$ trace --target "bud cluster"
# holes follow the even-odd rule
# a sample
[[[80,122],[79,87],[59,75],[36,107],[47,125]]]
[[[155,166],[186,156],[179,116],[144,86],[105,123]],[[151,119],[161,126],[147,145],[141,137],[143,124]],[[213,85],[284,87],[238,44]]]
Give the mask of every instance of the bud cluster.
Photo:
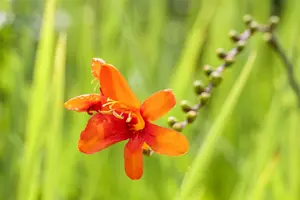
[[[235,43],[235,47],[229,51],[227,51],[222,48],[218,48],[216,51],[217,56],[224,62],[221,65],[214,69],[211,65],[204,65],[203,70],[209,81],[205,84],[200,80],[193,81],[194,91],[198,98],[197,102],[194,106],[188,100],[182,100],[180,103],[181,108],[184,113],[186,113],[186,120],[182,121],[177,120],[175,117],[171,116],[168,119],[168,123],[170,127],[177,131],[182,131],[187,124],[194,122],[198,114],[198,110],[202,107],[207,104],[211,96],[212,89],[219,86],[221,84],[222,80],[223,71],[234,63],[237,55],[244,50],[248,40],[253,34],[257,32],[261,32],[265,33],[265,38],[267,41],[272,39],[272,32],[278,23],[279,22],[279,18],[275,16],[271,17],[267,25],[261,25],[256,22],[250,15],[244,15],[244,22],[247,28],[244,32],[240,33],[234,29],[229,32],[229,38]]]

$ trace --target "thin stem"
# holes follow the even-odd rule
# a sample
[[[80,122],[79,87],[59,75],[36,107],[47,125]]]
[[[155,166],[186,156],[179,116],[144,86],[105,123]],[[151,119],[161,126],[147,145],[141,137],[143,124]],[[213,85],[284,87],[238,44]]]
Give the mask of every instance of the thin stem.
[[[183,111],[187,113],[186,119],[182,121],[175,121],[173,116],[168,124],[174,129],[178,131],[182,131],[188,124],[194,121],[200,108],[206,105],[209,98],[210,98],[213,88],[217,87],[222,79],[222,74],[225,69],[233,64],[237,55],[245,48],[246,43],[252,35],[257,32],[264,33],[266,37],[266,40],[277,54],[282,61],[286,70],[289,83],[297,98],[299,107],[300,107],[300,87],[297,82],[294,73],[294,67],[292,63],[288,58],[285,53],[283,49],[280,45],[274,31],[279,21],[279,18],[275,16],[271,16],[269,24],[259,24],[253,20],[251,16],[245,16],[244,20],[247,26],[246,30],[240,34],[233,30],[230,34],[231,39],[236,43],[235,47],[226,53],[223,49],[218,49],[217,52],[218,56],[224,61],[221,65],[214,69],[209,69],[206,73],[210,79],[209,83],[205,86],[203,86],[200,92],[196,92],[199,96],[200,101],[192,106],[185,104],[182,105]],[[191,112],[189,116],[190,110]]]
[[[221,76],[226,67],[230,66],[235,59],[235,58],[241,51],[240,47],[236,46],[228,52],[227,52],[225,57],[223,58],[224,62],[215,69],[214,72]],[[254,32],[253,32],[253,31],[251,28],[247,29],[238,36],[238,41],[241,45],[243,42],[243,44],[247,42],[249,38],[253,35]],[[211,80],[205,88],[204,87],[204,92],[211,94],[214,87],[214,85],[212,81]],[[191,110],[198,112],[200,108],[201,108],[206,104],[201,102],[192,106]],[[183,120],[185,121],[177,122],[180,123],[178,129],[182,130],[186,126],[189,124],[188,119]]]
[[[294,73],[294,67],[292,63],[288,58],[283,49],[280,45],[276,36],[273,32],[270,39],[269,42],[269,43],[273,49],[278,55],[283,63],[284,66],[288,77],[288,80],[298,100],[298,105],[300,108],[300,88],[295,78]]]

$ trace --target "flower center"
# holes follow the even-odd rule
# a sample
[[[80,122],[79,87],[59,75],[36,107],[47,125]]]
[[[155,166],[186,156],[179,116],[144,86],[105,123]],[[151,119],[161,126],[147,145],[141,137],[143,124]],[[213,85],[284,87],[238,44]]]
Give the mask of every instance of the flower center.
[[[133,108],[125,104],[118,101],[113,100],[109,98],[107,98],[106,103],[102,105],[102,109],[101,113],[106,114],[111,114],[115,117],[121,120],[125,120],[128,126],[128,129],[135,132],[140,130],[144,128],[145,124],[145,123],[139,111],[139,109]]]

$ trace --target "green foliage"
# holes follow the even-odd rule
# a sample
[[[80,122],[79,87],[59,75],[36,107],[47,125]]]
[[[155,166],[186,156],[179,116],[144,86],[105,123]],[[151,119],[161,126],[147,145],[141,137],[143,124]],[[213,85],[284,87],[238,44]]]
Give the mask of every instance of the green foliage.
[[[196,0],[153,0],[149,1],[127,0],[93,0],[87,1],[71,0],[20,0],[16,1],[2,0],[0,6],[0,200],[49,200],[140,199],[195,199],[212,200],[269,199],[276,200],[287,199],[300,200],[300,144],[300,111],[281,62],[258,33],[245,44],[243,52],[237,56],[235,63],[222,74],[222,82],[212,93],[206,107],[202,108],[193,124],[187,126],[183,131],[190,141],[189,153],[177,158],[155,155],[144,158],[144,175],[140,181],[132,181],[125,175],[123,165],[123,153],[124,141],[93,155],[84,155],[78,151],[77,144],[80,133],[84,128],[89,116],[64,109],[63,104],[67,99],[81,94],[93,92],[90,64],[93,57],[99,57],[116,66],[127,79],[135,93],[142,100],[157,90],[168,88],[174,89],[179,105],[170,114],[180,120],[185,118],[179,102],[184,99],[194,102],[199,101],[194,94],[193,80],[202,79],[205,85],[207,81],[202,66],[208,64],[216,66],[222,63],[214,52],[218,47],[228,51],[232,46],[228,33],[232,29],[243,31],[243,15],[249,13],[264,24],[271,12],[280,13],[281,21],[276,32],[279,40],[295,67],[296,77],[299,82],[300,62],[300,14],[300,5],[297,0],[275,1],[265,1],[213,0],[209,2]],[[167,126],[167,117],[157,123]],[[252,52],[256,52],[255,63]]]

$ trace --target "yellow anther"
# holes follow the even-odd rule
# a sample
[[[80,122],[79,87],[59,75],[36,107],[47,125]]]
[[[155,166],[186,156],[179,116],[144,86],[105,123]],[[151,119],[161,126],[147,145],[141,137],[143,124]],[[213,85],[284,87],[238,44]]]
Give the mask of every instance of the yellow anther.
[[[114,101],[109,100],[111,101],[107,100],[107,103],[103,104],[102,107],[110,106],[109,107],[111,110],[112,108],[112,106],[116,103],[118,102]]]
[[[106,101],[106,103],[101,106],[104,107],[108,107],[109,109],[109,111],[105,111],[100,113],[107,114],[111,114],[115,116],[116,118],[120,119],[124,119],[124,112],[127,113],[128,113],[128,117],[126,119],[126,123],[130,123],[132,120],[132,114],[129,109],[125,104],[121,104],[120,102],[113,100],[109,98],[107,98]],[[116,104],[118,104],[120,107],[116,109],[112,107]],[[120,111],[124,111],[119,114]]]
[[[116,118],[120,119],[124,119],[124,117],[117,113],[118,112],[112,111],[112,113]]]
[[[110,110],[108,111],[99,111],[99,113],[104,114],[112,114],[112,111]]]
[[[126,124],[127,123],[131,122],[132,118],[131,116],[131,112],[130,111],[126,120]]]

